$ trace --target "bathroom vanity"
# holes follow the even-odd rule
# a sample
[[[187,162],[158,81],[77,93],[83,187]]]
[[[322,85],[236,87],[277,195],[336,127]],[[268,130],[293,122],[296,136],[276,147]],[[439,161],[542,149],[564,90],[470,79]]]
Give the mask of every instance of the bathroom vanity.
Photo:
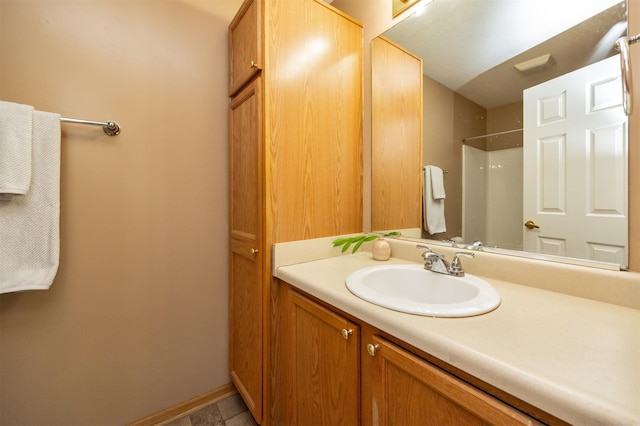
[[[274,263],[277,290],[274,302],[274,380],[273,423],[292,424],[310,422],[378,424],[414,424],[429,417],[440,423],[468,417],[470,423],[536,424],[638,424],[640,420],[640,312],[636,304],[640,302],[639,273],[614,272],[478,253],[475,258],[464,263],[469,272],[480,275],[499,291],[503,303],[491,313],[463,318],[435,318],[397,312],[366,302],[349,292],[344,280],[352,271],[378,264],[367,251],[348,255],[331,254],[322,247],[327,241],[308,241],[274,246]],[[419,253],[412,242],[392,241],[392,263],[419,262]],[[631,307],[597,300],[599,283],[604,281],[618,299]],[[491,278],[491,269],[513,277],[508,280]],[[594,293],[575,295],[580,287],[591,287]],[[496,268],[495,257],[502,263]],[[437,410],[428,410],[435,403]]]
[[[536,424],[535,420],[496,398],[447,372],[447,367],[439,368],[442,362],[366,323],[299,291],[296,287],[281,281],[277,284],[280,290],[279,298],[281,312],[278,337],[280,361],[275,369],[280,390],[273,394],[286,396],[286,401],[279,401],[272,424],[420,424],[428,418],[429,424],[481,424],[486,421],[495,424]]]

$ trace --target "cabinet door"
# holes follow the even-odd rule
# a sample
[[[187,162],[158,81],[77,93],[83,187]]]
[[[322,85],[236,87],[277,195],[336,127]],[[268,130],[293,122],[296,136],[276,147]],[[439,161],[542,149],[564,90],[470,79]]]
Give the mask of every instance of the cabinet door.
[[[376,37],[371,43],[372,79],[372,131],[372,146],[371,151],[372,173],[372,230],[389,229],[422,228],[422,189],[421,185],[423,124],[422,97],[422,60],[383,37]],[[451,201],[447,200],[448,207]]]
[[[290,333],[292,356],[286,363],[290,364],[292,376],[291,384],[293,388],[291,395],[292,415],[289,423],[295,425],[359,425],[359,327],[337,314],[294,292],[290,292]]]
[[[263,215],[262,201],[263,195],[263,168],[262,91],[262,81],[260,77],[251,83],[230,101],[229,124],[229,132],[230,142],[229,151],[230,197],[230,214],[229,221],[231,238],[254,242],[257,250],[262,231],[261,219]]]
[[[360,232],[362,228],[362,150],[363,146],[362,137],[362,26],[322,1],[282,0],[270,0],[265,3],[272,8],[266,11],[267,38],[265,44],[268,54],[268,90],[265,94],[266,110],[270,116],[266,125],[270,180],[269,210],[272,222],[269,231],[275,243]]]
[[[263,63],[262,46],[261,38],[262,34],[261,0],[246,0],[229,26],[229,95],[232,96],[240,90],[252,77],[258,73]]]
[[[229,150],[230,164],[230,269],[230,372],[233,382],[242,396],[257,422],[261,423],[263,404],[263,361],[264,287],[261,274],[263,258],[262,204],[261,131],[259,125],[261,113],[261,102],[260,79],[256,79],[230,102],[230,145]]]
[[[366,371],[363,362],[363,375],[372,374],[372,380],[368,382],[372,386],[371,396],[373,401],[363,401],[363,406],[373,411],[369,417],[374,424],[387,425],[474,425],[497,424],[535,424],[533,420],[476,388],[445,372],[420,358],[377,336],[373,336],[366,347],[371,359],[372,372]]]

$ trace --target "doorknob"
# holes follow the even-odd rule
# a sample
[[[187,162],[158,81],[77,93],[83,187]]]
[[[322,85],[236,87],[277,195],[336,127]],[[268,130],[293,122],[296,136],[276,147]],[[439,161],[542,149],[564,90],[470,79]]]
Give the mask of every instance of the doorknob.
[[[526,221],[528,222],[525,222],[524,226],[528,228],[529,229],[540,228],[534,221],[530,220]]]

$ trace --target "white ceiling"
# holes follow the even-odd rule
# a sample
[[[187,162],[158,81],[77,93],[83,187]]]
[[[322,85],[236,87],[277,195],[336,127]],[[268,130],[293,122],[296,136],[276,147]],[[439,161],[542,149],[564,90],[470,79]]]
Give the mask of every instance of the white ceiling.
[[[613,43],[627,28],[618,29],[607,35],[610,26],[626,16],[626,10],[619,0],[435,0],[425,5],[419,4],[412,8],[413,14],[383,34],[423,59],[424,74],[486,107],[501,105],[514,98],[521,98],[522,89],[546,80],[550,74],[560,75],[579,67],[611,55]],[[556,63],[550,70],[526,76],[514,69],[512,65],[550,52]],[[581,25],[583,21],[605,10],[604,16]],[[495,97],[495,83],[490,83],[496,79],[500,82],[501,96]],[[598,54],[594,55],[598,43],[604,39],[604,47]]]

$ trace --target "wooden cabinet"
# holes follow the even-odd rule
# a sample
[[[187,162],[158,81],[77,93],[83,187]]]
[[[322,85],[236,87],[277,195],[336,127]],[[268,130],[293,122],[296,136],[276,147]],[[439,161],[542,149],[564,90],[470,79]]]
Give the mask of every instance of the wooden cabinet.
[[[262,2],[258,0],[245,1],[229,26],[229,95],[233,96],[252,78],[260,72],[260,66],[263,62],[262,35]]]
[[[284,342],[281,355],[285,361],[278,366],[279,379],[282,386],[282,398],[273,419],[273,424],[306,425],[359,425],[359,327],[345,318],[317,304],[294,291],[288,290],[287,295],[286,323],[282,329]]]
[[[491,396],[377,335],[369,333],[363,341],[365,355],[362,372],[363,376],[369,376],[367,383],[367,391],[363,398],[363,417],[368,420],[365,424],[389,425],[393,424],[406,425],[478,425],[499,424],[522,425],[537,424],[534,420]]]
[[[260,218],[263,214],[263,202],[262,176],[259,165],[262,154],[262,133],[259,127],[259,118],[262,110],[261,81],[259,77],[241,91],[230,103],[230,147],[229,152],[230,208],[229,219],[230,241],[229,275],[230,279],[230,373],[233,381],[252,413],[262,413],[262,386],[263,364],[262,358],[264,334],[262,323],[264,308],[264,297],[262,272],[264,255],[260,252],[263,247],[263,222]]]
[[[229,26],[230,54],[229,164],[230,178],[230,264],[230,373],[232,380],[258,423],[269,424],[271,411],[272,297],[271,245],[275,243],[360,232],[362,225],[362,25],[320,0],[246,0]]]
[[[276,347],[276,397],[274,424],[293,425],[303,424],[308,425],[485,425],[492,424],[531,425],[540,423],[518,410],[383,337],[375,328],[342,315],[301,294],[285,283],[279,281],[279,297],[282,305],[279,311],[279,332]]]
[[[423,136],[422,101],[423,87],[422,60],[384,37],[380,36],[371,41],[372,84],[372,146],[371,151],[372,173],[372,230],[378,230],[422,228],[422,194]]]

